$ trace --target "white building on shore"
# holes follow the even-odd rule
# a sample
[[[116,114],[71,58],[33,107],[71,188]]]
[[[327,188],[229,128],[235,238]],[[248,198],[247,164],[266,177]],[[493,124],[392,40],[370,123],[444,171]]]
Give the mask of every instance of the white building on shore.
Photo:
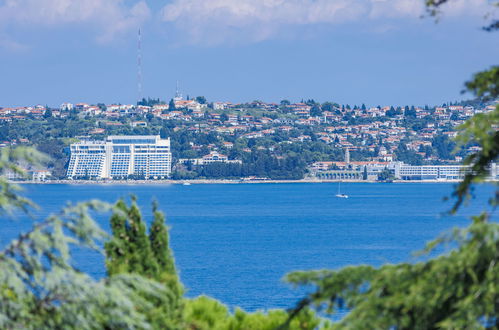
[[[131,177],[138,179],[159,179],[168,178],[171,173],[172,154],[170,148],[170,139],[162,139],[158,136],[110,136],[104,141],[84,141],[70,145],[71,156],[68,168],[67,175],[68,179],[122,179]]]
[[[396,180],[407,180],[412,181],[421,180],[454,181],[463,179],[469,167],[462,165],[409,165],[402,162],[315,162],[310,167],[311,172],[317,177],[321,179],[342,179],[361,180],[366,174],[368,180],[377,180],[380,174],[386,170],[388,170]],[[495,181],[499,180],[499,166],[492,162],[487,180]]]
[[[400,162],[396,162],[394,167],[395,171],[395,178],[405,180],[458,180],[463,178],[465,174],[465,167],[461,165],[426,165],[416,166],[404,164]]]
[[[223,163],[242,164],[242,160],[230,160],[229,161],[228,156],[221,154],[216,151],[213,151],[206,155],[201,158],[197,159],[179,159],[179,163],[183,164],[187,164],[190,163],[193,165],[206,165],[214,163]]]
[[[405,164],[400,162],[394,162],[395,178],[405,180],[462,180],[469,168],[469,167],[461,165],[428,165],[414,166]],[[488,178],[490,180],[497,180],[499,173],[497,163],[492,163],[490,169],[490,174]]]

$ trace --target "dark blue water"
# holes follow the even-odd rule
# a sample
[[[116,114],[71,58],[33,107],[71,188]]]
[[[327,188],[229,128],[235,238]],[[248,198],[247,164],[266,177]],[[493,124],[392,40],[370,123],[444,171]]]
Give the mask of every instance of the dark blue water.
[[[152,198],[156,198],[167,215],[167,221],[171,228],[171,243],[182,280],[188,291],[188,296],[206,294],[216,298],[232,307],[238,306],[250,310],[292,306],[304,292],[294,290],[280,280],[289,271],[326,268],[335,269],[345,266],[365,263],[378,265],[389,262],[413,261],[411,252],[422,248],[426,242],[452,227],[467,225],[469,215],[476,214],[486,206],[486,200],[492,190],[491,186],[478,189],[477,198],[457,216],[443,218],[441,214],[450,208],[451,203],[441,201],[452,192],[453,184],[352,184],[342,185],[343,192],[350,195],[349,199],[335,199],[337,184],[246,184],[224,185],[211,184],[186,186],[178,185],[26,185],[24,194],[44,208],[37,215],[46,215],[57,211],[68,201],[81,201],[96,198],[111,202],[131,194],[137,195],[144,214],[150,219]],[[104,276],[103,257],[95,253],[79,251],[75,256],[76,263],[80,268],[96,277]],[[31,220],[21,219],[15,222],[4,220],[0,237],[2,246],[21,231],[30,228]],[[107,216],[98,219],[103,227],[108,228]]]

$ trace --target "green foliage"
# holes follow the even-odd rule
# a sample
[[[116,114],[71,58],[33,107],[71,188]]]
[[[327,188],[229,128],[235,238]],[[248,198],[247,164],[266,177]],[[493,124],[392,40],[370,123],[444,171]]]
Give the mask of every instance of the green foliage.
[[[184,314],[184,318],[189,329],[204,330],[214,329],[221,330],[251,330],[255,329],[262,330],[271,330],[279,328],[288,318],[288,314],[283,310],[271,310],[266,313],[261,312],[247,313],[239,308],[231,315],[226,306],[215,300],[205,296],[201,296],[194,299],[187,300]],[[285,329],[299,330],[316,329],[320,326],[325,329],[329,324],[318,317],[311,310],[302,310],[297,316]]]
[[[466,86],[468,90],[473,92],[476,96],[484,100],[488,100],[496,98],[499,94],[499,66],[494,66],[488,70],[480,72],[475,74],[472,80],[466,83]]]
[[[447,136],[443,135],[439,135],[434,137],[432,141],[432,146],[435,150],[439,159],[445,160],[452,159],[454,158],[453,151],[455,148],[455,142],[449,139]]]
[[[110,221],[113,235],[113,239],[106,243],[106,265],[110,276],[121,273],[135,273],[143,275],[150,278],[157,278],[158,270],[158,265],[153,255],[147,234],[145,224],[142,219],[139,209],[135,202],[128,208],[124,201],[120,199],[115,206],[116,211],[113,214]]]
[[[176,110],[175,103],[173,99],[172,98],[169,102],[169,110],[171,111]]]
[[[489,174],[491,164],[499,159],[499,132],[497,128],[499,124],[499,102],[493,111],[486,113],[476,115],[459,127],[459,134],[457,138],[458,147],[462,147],[470,144],[476,144],[480,146],[481,150],[467,156],[464,163],[470,167],[463,180],[456,189],[453,195],[457,200],[451,212],[455,212],[463,202],[469,198],[469,194],[470,188],[473,183],[481,182],[485,180]],[[499,97],[499,66],[494,66],[490,70],[481,72],[475,75],[473,80],[466,83],[467,88],[471,91],[475,92],[477,96],[492,99]],[[499,189],[496,189],[495,196],[491,199],[491,204],[495,206],[499,204]]]
[[[54,138],[50,138],[48,139],[42,139],[38,141],[35,145],[37,150],[49,156],[50,160],[46,163],[47,167],[51,169],[52,175],[53,177],[61,179],[66,177],[66,173],[67,169],[64,167],[69,160],[69,154],[64,152],[65,148],[69,147],[69,143],[68,139]]]
[[[164,303],[168,293],[165,287],[139,276],[123,275],[96,281],[73,267],[71,261],[71,247],[77,245],[98,250],[100,242],[107,236],[97,225],[90,215],[89,210],[103,211],[109,209],[108,205],[95,201],[66,207],[59,215],[55,215],[35,224],[33,229],[11,242],[0,254],[0,329],[60,329],[137,328],[146,329],[150,327],[144,312],[153,307],[151,301],[160,301]]]
[[[406,145],[402,142],[395,151],[395,154],[398,160],[411,165],[422,165],[423,161],[421,155],[417,154],[417,152],[416,151],[407,149]]]
[[[45,118],[46,119],[52,117],[52,110],[49,108],[48,107],[43,116],[43,118]]]
[[[137,102],[137,105],[148,106],[153,106],[157,104],[163,104],[165,103],[159,100],[161,99],[158,98],[156,99],[148,97],[147,99],[143,98],[141,100]]]
[[[497,125],[499,125],[499,103],[494,110],[485,114],[477,114],[460,127],[460,133],[457,140],[459,146],[463,146],[472,143],[477,143],[482,149],[466,157],[464,164],[470,167],[463,180],[456,189],[453,195],[457,200],[451,212],[455,212],[464,201],[468,199],[470,195],[469,191],[472,184],[483,181],[488,177],[491,163],[496,162],[499,156],[499,131],[497,131]],[[493,205],[497,205],[499,201],[499,190],[496,189],[496,193],[491,201]]]
[[[17,208],[26,211],[35,205],[32,202],[18,194],[21,189],[19,185],[11,183],[6,179],[5,174],[9,173],[18,175],[25,178],[26,174],[25,169],[18,164],[22,163],[26,165],[36,166],[47,161],[47,157],[34,149],[26,147],[8,148],[9,147],[0,149],[0,214],[7,212],[8,213]]]
[[[425,0],[426,8],[429,15],[437,17],[441,15],[441,7],[445,4],[458,1],[454,0]],[[499,20],[492,18],[495,17],[488,12],[485,16],[486,19],[491,19],[487,25],[483,27],[483,31],[484,30],[489,32],[494,31],[499,29]],[[487,1],[488,5],[495,7],[499,7],[499,1],[495,0]]]
[[[310,111],[310,115],[313,116],[321,116],[322,114],[321,107],[319,105],[316,105],[312,106],[312,107]]]
[[[206,98],[203,96],[198,96],[194,99],[199,103],[202,104],[206,104],[207,102]]]
[[[181,324],[182,302],[183,290],[177,275],[174,263],[173,255],[169,247],[168,231],[165,225],[164,215],[157,208],[157,204],[153,205],[154,219],[148,236],[146,230],[146,226],[134,197],[129,208],[122,199],[117,202],[110,220],[113,238],[105,244],[106,256],[106,266],[110,277],[120,274],[137,274],[153,280],[164,285],[168,292],[166,304],[164,300],[156,300],[152,302],[154,307],[145,312],[148,320],[155,328],[177,328]]]
[[[158,210],[156,202],[153,206],[154,218],[152,225],[151,223],[150,235],[149,235],[152,252],[154,257],[157,262],[160,276],[157,280],[162,283],[164,283],[177,295],[178,299],[182,296],[183,290],[179,280],[175,265],[173,254],[169,246],[169,236],[168,229],[165,224],[165,218],[163,213]]]

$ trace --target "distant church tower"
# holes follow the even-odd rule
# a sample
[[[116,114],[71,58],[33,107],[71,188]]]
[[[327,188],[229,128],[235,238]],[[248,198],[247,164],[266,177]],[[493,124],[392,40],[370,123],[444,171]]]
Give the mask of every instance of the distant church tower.
[[[349,150],[350,149],[346,148],[345,153],[345,161],[348,165],[350,162],[350,155]]]

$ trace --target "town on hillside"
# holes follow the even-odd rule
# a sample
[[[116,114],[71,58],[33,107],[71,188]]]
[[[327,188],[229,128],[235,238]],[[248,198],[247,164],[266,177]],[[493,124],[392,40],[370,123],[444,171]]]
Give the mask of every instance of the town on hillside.
[[[178,93],[169,101],[148,98],[134,104],[110,104],[64,103],[57,108],[46,106],[0,107],[0,147],[20,145],[33,146],[52,157],[43,168],[29,168],[30,179],[37,181],[69,179],[93,180],[108,179],[168,179],[181,180],[204,179],[261,180],[299,180],[303,179],[332,180],[458,180],[465,171],[461,164],[466,155],[477,150],[477,145],[456,146],[457,127],[476,114],[492,111],[499,105],[499,100],[485,103],[478,101],[457,102],[438,106],[388,106],[342,105],[332,102],[319,103],[313,100],[306,100],[296,103],[285,100],[275,103],[257,101],[237,104],[229,102],[210,102],[204,97],[184,98]],[[89,143],[107,145],[122,136],[143,136],[158,141],[168,139],[168,154],[160,161],[169,160],[161,165],[152,165],[156,160],[143,158],[144,166],[133,163],[122,163],[126,157],[109,153],[101,158],[121,159],[119,165],[109,165],[107,172],[102,169],[101,160],[83,161],[76,157]],[[147,166],[166,166],[164,172],[155,172]],[[497,170],[495,165],[491,179],[497,179]],[[156,150],[155,141],[148,150]],[[12,174],[11,179],[22,179]],[[91,167],[101,168],[100,172]],[[140,146],[134,146],[140,152]]]

